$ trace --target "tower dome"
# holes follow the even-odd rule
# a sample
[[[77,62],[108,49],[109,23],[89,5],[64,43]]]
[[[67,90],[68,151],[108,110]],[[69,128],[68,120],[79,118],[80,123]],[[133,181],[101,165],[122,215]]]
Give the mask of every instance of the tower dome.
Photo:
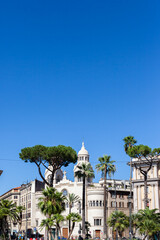
[[[80,151],[78,152],[78,156],[81,155],[89,155],[88,151],[85,149],[84,142],[82,142],[82,146]]]
[[[82,146],[79,152],[78,153],[78,162],[89,162],[89,154],[87,150],[85,149],[84,142],[82,142]]]

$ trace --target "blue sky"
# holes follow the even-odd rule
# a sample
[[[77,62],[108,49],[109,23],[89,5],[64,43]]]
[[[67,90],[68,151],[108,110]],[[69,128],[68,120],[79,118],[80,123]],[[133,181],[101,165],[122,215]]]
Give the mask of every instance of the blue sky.
[[[122,139],[126,136],[131,135],[135,136],[139,143],[146,144],[153,148],[160,146],[160,126],[159,122],[160,114],[159,108],[160,98],[159,90],[160,86],[160,14],[160,1],[128,1],[124,0],[106,1],[97,1],[93,0],[81,1],[40,1],[29,0],[25,1],[13,1],[1,1],[0,6],[0,108],[1,115],[0,120],[0,168],[4,171],[0,179],[0,194],[25,182],[36,178],[40,179],[36,167],[32,164],[23,163],[19,158],[19,153],[22,148],[39,144],[50,146],[61,144],[73,147],[76,151],[80,151],[82,140],[90,154],[90,161],[93,166],[97,164],[98,158],[104,154],[112,155],[112,160],[116,160],[117,172],[114,176],[119,179],[129,179],[129,167],[125,164],[129,160],[124,151]],[[73,165],[68,168],[67,178],[73,179],[72,173]],[[95,182],[99,179],[100,175],[96,175]]]

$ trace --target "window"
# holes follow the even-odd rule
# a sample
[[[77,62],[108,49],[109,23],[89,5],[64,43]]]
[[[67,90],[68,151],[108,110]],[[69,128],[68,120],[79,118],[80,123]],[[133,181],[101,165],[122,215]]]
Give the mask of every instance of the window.
[[[111,193],[111,198],[115,198],[114,199],[116,198],[116,193],[114,192]]]
[[[93,201],[93,206],[95,206],[95,201]]]
[[[28,203],[28,208],[31,208],[31,203]]]
[[[36,227],[38,227],[38,220],[36,220]]]
[[[14,196],[14,199],[18,199],[18,196]]]
[[[100,201],[100,208],[102,205],[102,201]]]
[[[92,201],[90,201],[90,205],[92,208]]]
[[[63,189],[62,192],[63,196],[67,196],[68,194],[67,190],[65,189]]]
[[[98,201],[96,201],[96,206],[99,206]]]
[[[16,227],[17,223],[15,222],[14,221],[13,226]]]
[[[119,197],[121,199],[125,198],[124,197],[123,194],[120,194]]]
[[[94,226],[101,226],[101,219],[94,219]]]
[[[124,202],[119,202],[119,208],[124,208]]]
[[[111,202],[111,207],[115,208],[117,205],[118,204],[114,201]]]
[[[85,157],[85,160],[88,160],[88,157]]]

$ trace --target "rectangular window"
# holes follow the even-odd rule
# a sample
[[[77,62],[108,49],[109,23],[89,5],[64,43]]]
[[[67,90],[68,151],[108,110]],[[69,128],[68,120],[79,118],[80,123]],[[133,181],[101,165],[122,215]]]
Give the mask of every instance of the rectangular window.
[[[116,197],[116,195],[114,191],[112,194],[111,192],[111,198],[115,199]]]
[[[119,197],[121,199],[125,198],[124,197],[123,194],[120,194]]]
[[[18,199],[18,196],[14,196],[14,199]]]
[[[94,226],[101,226],[101,219],[94,219]]]

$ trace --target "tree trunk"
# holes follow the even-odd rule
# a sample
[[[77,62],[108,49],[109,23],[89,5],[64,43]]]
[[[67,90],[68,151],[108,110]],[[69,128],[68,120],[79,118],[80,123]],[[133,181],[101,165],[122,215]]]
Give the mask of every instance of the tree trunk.
[[[107,171],[107,167],[105,167],[104,176],[104,216],[103,221],[104,219],[103,224],[103,238],[106,239],[107,237],[107,212],[106,197],[106,181]]]
[[[69,218],[69,233],[71,230],[71,220]],[[69,215],[71,212],[71,207],[69,203]]]
[[[50,228],[48,232],[49,234],[49,240],[51,240],[51,236],[52,230]]]
[[[148,204],[148,198],[147,185],[147,172],[145,172],[144,177],[144,208],[146,208]]]
[[[85,238],[85,176],[83,176],[83,184],[82,199],[82,236],[84,240]]]
[[[69,233],[68,239],[66,240],[69,240],[73,232],[75,226],[75,222],[73,222],[71,231]]]

